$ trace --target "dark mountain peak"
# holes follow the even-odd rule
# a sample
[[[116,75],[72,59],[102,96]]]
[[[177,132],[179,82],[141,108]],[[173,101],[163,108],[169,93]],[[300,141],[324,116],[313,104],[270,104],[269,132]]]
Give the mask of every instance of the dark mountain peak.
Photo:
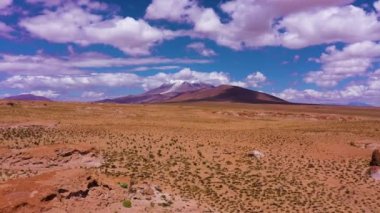
[[[38,96],[31,94],[22,94],[20,95],[12,96],[4,98],[6,100],[12,100],[29,101],[53,101],[47,98],[42,96]]]

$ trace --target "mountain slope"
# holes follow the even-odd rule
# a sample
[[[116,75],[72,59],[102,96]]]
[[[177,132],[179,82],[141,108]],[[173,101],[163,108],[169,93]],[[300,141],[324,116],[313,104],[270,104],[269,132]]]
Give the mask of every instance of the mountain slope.
[[[152,94],[132,95],[128,96],[112,99],[108,99],[100,101],[97,102],[106,103],[113,103],[132,104],[136,104],[151,103],[155,103],[166,102],[178,94],[174,93],[176,94],[170,93],[172,94]]]
[[[178,82],[170,84],[164,84],[161,86],[157,88],[144,93],[145,95],[158,94],[178,93],[182,93],[187,92],[199,90],[201,89],[205,89],[214,88],[214,86],[208,84],[200,83],[179,82]]]
[[[28,101],[50,101],[48,102],[52,101],[52,100],[42,96],[38,96],[30,94],[22,94],[20,95],[7,97],[3,99],[6,100],[11,100]]]
[[[289,104],[289,102],[268,94],[250,90],[234,86],[224,85],[216,87],[210,85],[198,83],[194,84],[185,82],[180,84],[165,84],[160,87],[139,95],[133,95],[112,99],[103,100],[97,102],[104,103],[116,103],[133,104],[156,103],[186,102],[209,101],[227,102],[246,103],[257,103],[280,104]]]
[[[139,95],[133,95],[112,99],[107,99],[98,102],[107,103],[119,103],[132,104],[155,103],[167,102],[171,99],[183,93],[200,90],[201,89],[205,89],[214,88],[214,86],[208,84],[200,83],[177,82],[170,84],[165,84],[155,89],[151,90]]]
[[[239,87],[226,85],[221,86],[209,89],[203,89],[191,92],[184,93],[177,96],[171,99],[170,98],[170,102],[181,102],[204,101],[213,101],[247,103],[271,103],[284,104],[289,102],[281,99],[274,96],[268,94],[250,90]]]

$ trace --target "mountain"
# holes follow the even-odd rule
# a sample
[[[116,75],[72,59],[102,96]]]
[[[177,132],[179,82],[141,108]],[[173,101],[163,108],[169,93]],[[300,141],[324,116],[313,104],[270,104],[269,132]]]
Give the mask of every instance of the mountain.
[[[4,100],[27,101],[50,101],[48,102],[53,101],[47,98],[42,96],[38,96],[30,94],[20,94],[22,95],[12,96],[4,98]]]
[[[254,91],[247,89],[235,86],[225,85],[213,88],[203,89],[191,92],[183,93],[171,99],[170,102],[183,102],[206,101],[213,101],[226,102],[249,103],[261,103],[280,104],[284,104],[289,103],[286,101],[271,95],[265,93]]]
[[[169,84],[164,84],[161,86],[157,88],[144,93],[145,95],[158,94],[181,93],[188,92],[199,90],[202,89],[207,89],[214,88],[214,86],[212,85],[202,83],[198,83],[180,82],[180,81],[175,83]]]
[[[178,95],[184,93],[204,89],[214,88],[214,86],[208,84],[200,83],[179,82],[168,84],[164,84],[159,87],[139,95],[133,95],[112,99],[107,99],[98,102],[109,103],[118,103],[133,104],[154,103],[169,102],[173,98]]]
[[[370,107],[372,106],[366,103],[360,102],[351,102],[346,105],[350,106],[365,107]]]
[[[182,83],[169,84],[165,84],[157,88],[139,95],[132,95],[124,97],[112,99],[109,99],[98,101],[100,103],[118,103],[133,104],[156,103],[190,102],[207,101],[246,103],[257,103],[280,104],[289,104],[289,102],[268,94],[255,91],[235,86],[225,85],[215,87],[211,85],[199,83],[195,83],[181,82]]]
[[[150,94],[132,95],[123,97],[112,99],[107,99],[99,101],[97,102],[100,103],[114,103],[131,104],[135,104],[154,103],[166,102],[168,101],[177,95],[177,93],[171,93],[169,94]]]

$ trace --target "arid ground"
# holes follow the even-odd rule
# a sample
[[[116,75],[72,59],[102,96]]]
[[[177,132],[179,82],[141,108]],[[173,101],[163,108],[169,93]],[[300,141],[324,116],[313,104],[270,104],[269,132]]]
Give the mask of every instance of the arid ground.
[[[380,145],[380,109],[324,106],[278,105],[258,105],[219,103],[207,103],[151,105],[132,105],[2,101],[0,108],[0,212],[297,212],[380,212],[380,182],[372,179],[368,174],[372,150]],[[248,154],[253,151],[264,155],[255,157]]]

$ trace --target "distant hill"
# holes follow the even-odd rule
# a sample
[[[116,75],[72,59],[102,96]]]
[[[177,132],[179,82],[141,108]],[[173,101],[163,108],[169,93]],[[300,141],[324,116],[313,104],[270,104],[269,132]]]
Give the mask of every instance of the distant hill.
[[[52,101],[52,100],[42,96],[38,96],[30,94],[22,94],[20,95],[7,97],[3,99],[6,100],[10,100],[27,101],[50,101],[48,102]]]
[[[351,106],[366,107],[371,107],[373,106],[366,103],[360,102],[351,102],[346,105]]]
[[[268,94],[255,91],[235,86],[225,85],[215,87],[211,85],[199,83],[194,84],[186,82],[171,84],[165,84],[157,88],[139,95],[133,95],[112,99],[97,101],[103,103],[119,103],[132,104],[155,103],[189,102],[206,101],[231,102],[242,103],[257,103],[280,104],[288,104],[289,102]]]

